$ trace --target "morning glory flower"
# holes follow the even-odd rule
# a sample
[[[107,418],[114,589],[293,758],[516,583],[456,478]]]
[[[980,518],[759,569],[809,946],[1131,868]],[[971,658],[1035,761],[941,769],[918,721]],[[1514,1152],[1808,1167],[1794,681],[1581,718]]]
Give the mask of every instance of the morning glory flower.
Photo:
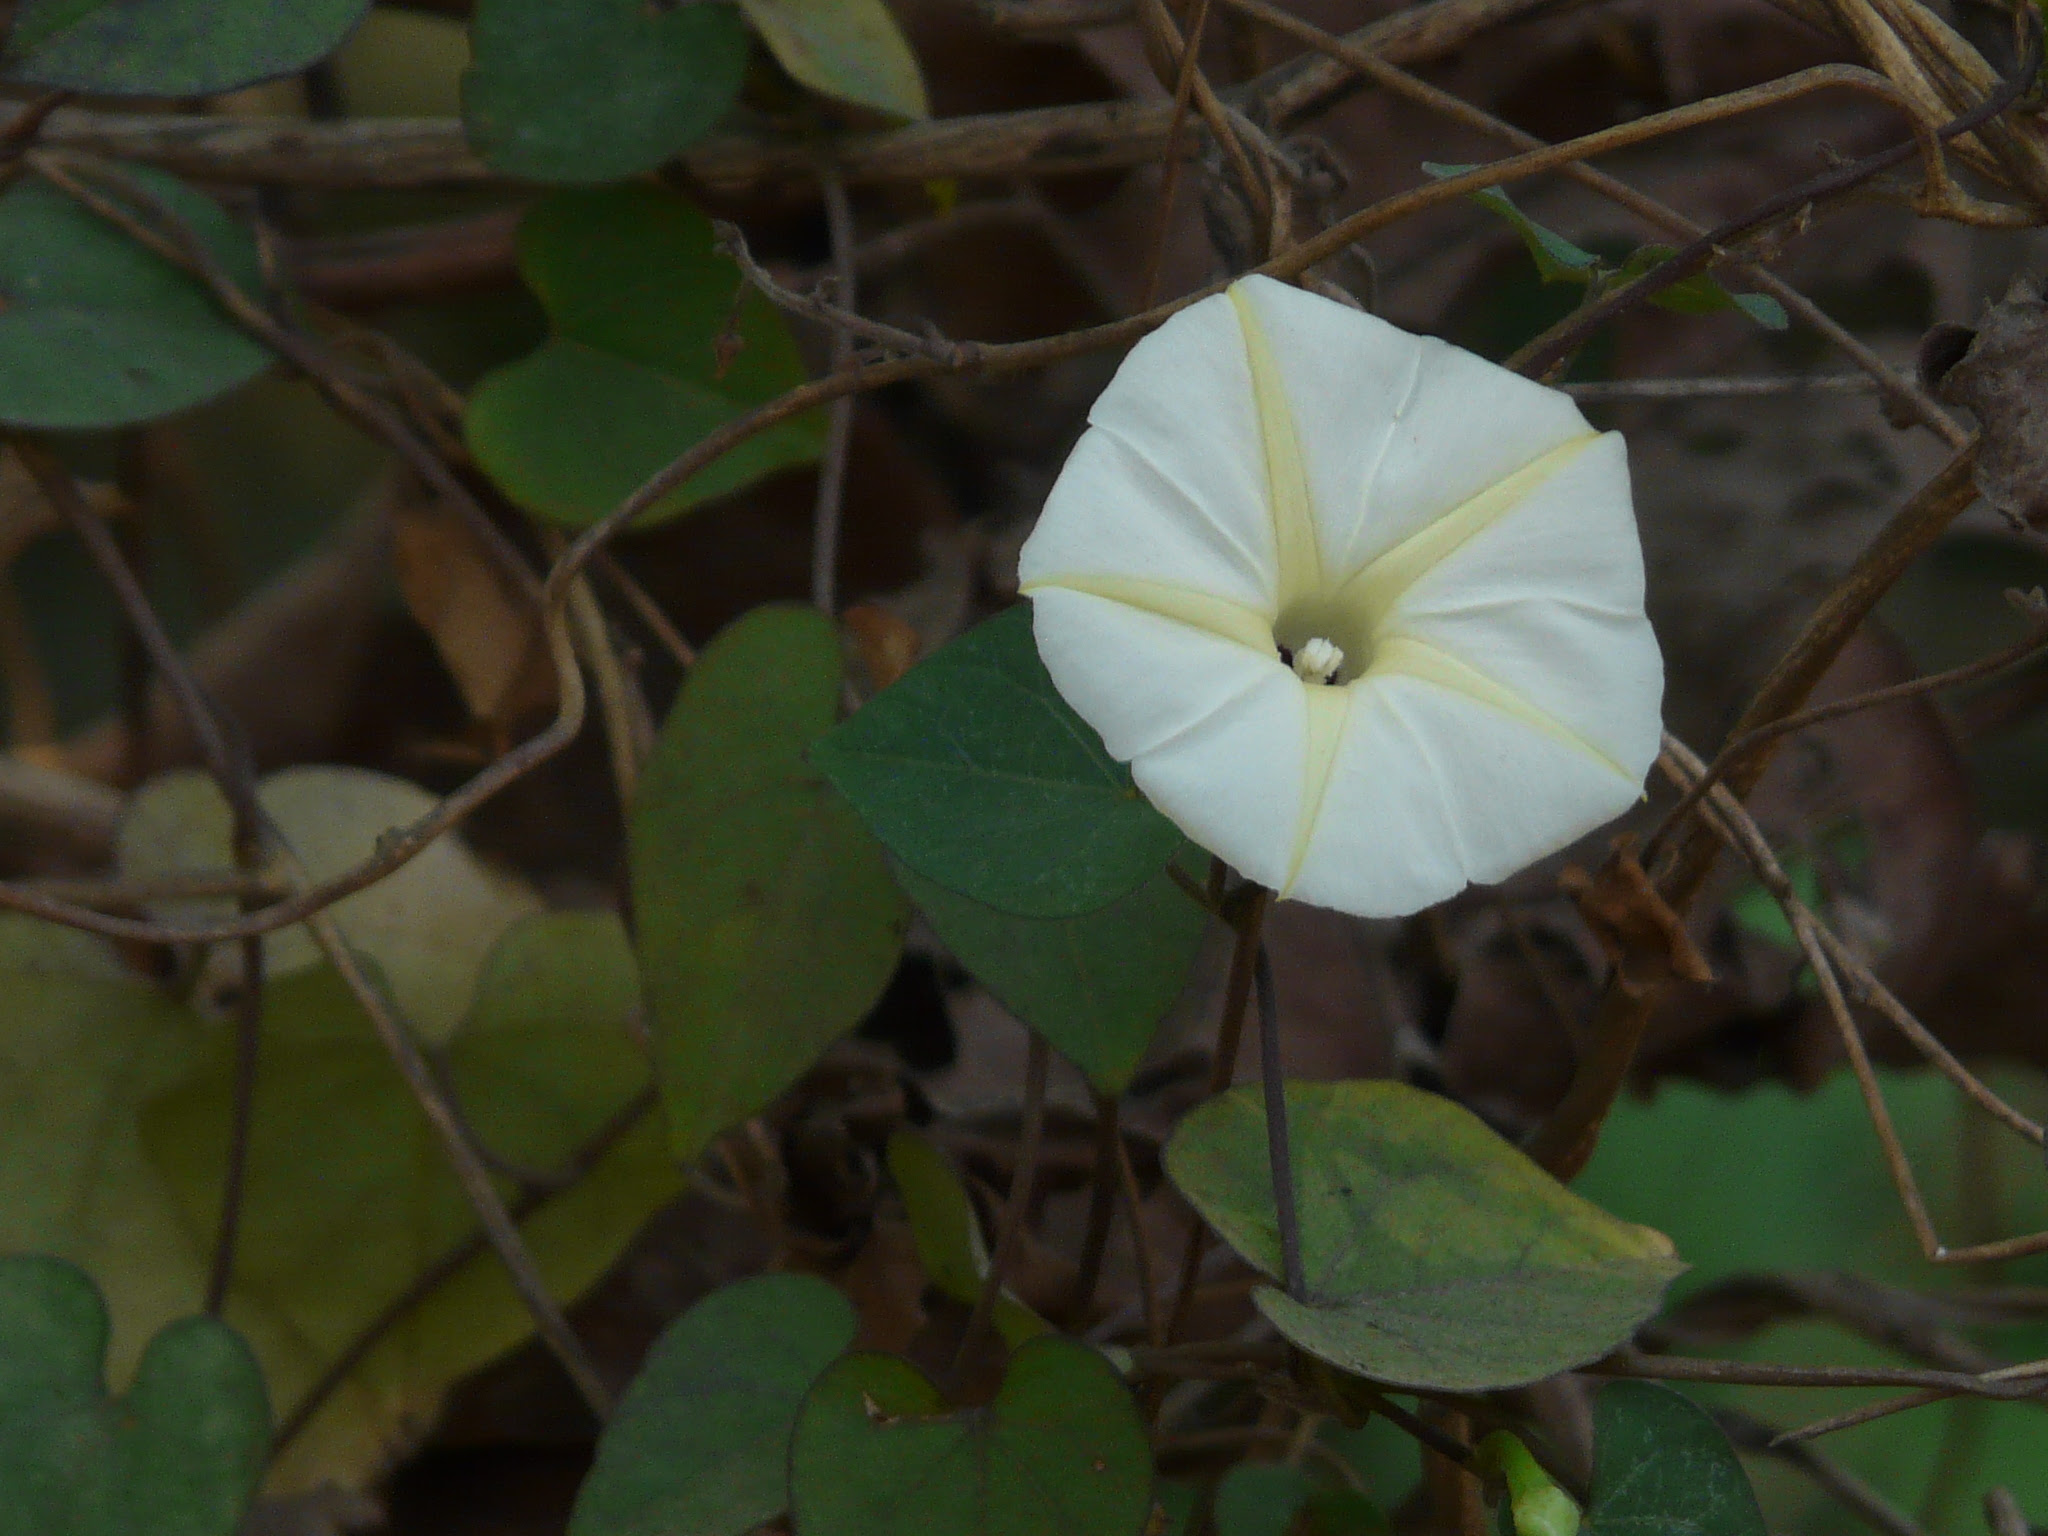
[[[1411,914],[1476,882],[1497,882],[1612,818],[1636,801],[1659,746],[1662,660],[1643,611],[1643,569],[1622,438],[1592,431],[1569,398],[1456,348],[1256,275],[1185,310],[1135,347],[1096,404],[1020,558],[1038,646],[1055,685],[1158,807],[1195,841],[1283,896],[1368,917]]]

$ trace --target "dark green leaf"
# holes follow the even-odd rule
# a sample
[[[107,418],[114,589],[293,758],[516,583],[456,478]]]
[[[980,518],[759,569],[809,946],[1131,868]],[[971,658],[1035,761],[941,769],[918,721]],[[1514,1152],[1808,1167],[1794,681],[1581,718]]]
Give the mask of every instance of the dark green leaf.
[[[1726,1437],[1703,1409],[1679,1392],[1652,1382],[1624,1381],[1605,1386],[1595,1401],[1595,1469],[1587,1515],[1587,1536],[1765,1536],[1765,1525],[1751,1485]]]
[[[1027,918],[1003,912],[961,896],[901,866],[897,880],[956,958],[1010,1010],[1076,1065],[1100,1093],[1121,1094],[1149,1047],[1159,1022],[1183,990],[1207,925],[1208,914],[1164,872],[1104,908],[1072,918]],[[1185,858],[1191,868],[1207,861]]]
[[[1583,284],[1590,280],[1599,264],[1599,257],[1528,217],[1501,187],[1491,187],[1469,194],[1471,201],[1504,219],[1523,240],[1544,282],[1568,281]],[[1423,162],[1424,171],[1442,180],[1477,169],[1476,165]]]
[[[1298,1514],[1307,1503],[1314,1484],[1302,1468],[1279,1463],[1245,1463],[1232,1467],[1218,1483],[1211,1512],[1216,1536],[1287,1536]]]
[[[193,1317],[167,1326],[148,1344],[126,1398],[109,1399],[104,1378],[109,1322],[105,1306],[88,1276],[64,1260],[33,1256],[0,1259],[0,1536],[235,1536],[262,1472],[271,1425],[262,1377],[247,1347],[229,1327],[211,1318]]]
[[[782,1514],[788,1505],[789,1446],[798,1411],[811,1384],[854,1340],[858,1321],[850,1301],[826,1282],[801,1274],[768,1274],[716,1291],[669,1326],[659,1338],[599,1442],[595,1465],[578,1494],[569,1536],[739,1536]]]
[[[16,13],[7,48],[6,78],[28,84],[100,94],[179,97],[217,94],[300,71],[337,49],[367,11],[370,0],[25,0]]]
[[[130,425],[194,406],[251,379],[268,365],[272,356],[231,324],[201,284],[56,187],[32,176],[21,176],[0,198],[0,422],[36,428],[85,429]],[[130,167],[122,173],[188,225],[236,280],[253,292],[261,289],[254,241],[214,203],[159,172]]]
[[[470,140],[496,170],[539,181],[589,183],[619,180],[653,169],[703,136],[727,112],[739,93],[748,54],[747,32],[735,7],[717,0],[659,6],[646,0],[478,0],[470,33],[474,62],[463,83],[464,117]]]
[[[713,1136],[762,1108],[795,1081],[829,1043],[858,1023],[893,973],[907,924],[906,910],[873,837],[803,755],[834,718],[841,686],[840,646],[830,625],[811,608],[773,606],[754,610],[718,636],[700,657],[660,735],[631,818],[629,845],[640,957],[674,1151],[686,1163],[694,1160]]]
[[[1152,1507],[1151,1455],[1142,1423],[1123,1383],[1099,1354],[1070,1340],[1048,1337],[1026,1344],[1013,1355],[998,1395],[987,1406],[950,1412],[932,1386],[908,1363],[891,1355],[847,1355],[818,1379],[799,1416],[791,1457],[793,1519],[799,1536],[1009,1536],[1139,1536]]]
[[[1182,841],[1178,831],[1137,792],[1127,769],[1110,758],[1097,735],[1060,699],[1036,652],[1028,609],[1019,604],[942,648],[820,742],[812,755],[897,857],[916,874],[987,907],[1027,917],[1062,918],[1097,911],[1155,877]]]
[[[740,414],[802,383],[805,375],[793,341],[777,313],[750,289],[738,304],[740,273],[730,260],[714,252],[709,221],[686,201],[652,186],[554,194],[533,206],[521,224],[519,241],[522,274],[549,314],[554,334],[535,354],[487,375],[473,395],[464,425],[466,438],[480,465],[519,503],[547,519],[574,527],[596,520],[692,444]],[[644,521],[659,521],[774,472],[815,458],[822,440],[818,419],[807,415],[755,435],[651,508]],[[721,338],[736,313],[739,352],[721,364]],[[716,8],[699,3],[676,14]]]
[[[1394,1385],[1480,1392],[1534,1381],[1607,1354],[1656,1310],[1666,1285],[1683,1268],[1662,1234],[1620,1221],[1566,1189],[1465,1110],[1438,1096],[1394,1082],[1290,1083],[1287,1090],[1307,1297],[1297,1301],[1272,1288],[1255,1293],[1256,1304],[1292,1342],[1341,1368]],[[1260,1091],[1253,1085],[1211,1099],[1184,1118],[1165,1152],[1167,1171],[1207,1221],[1244,1257],[1270,1275],[1281,1269]]]

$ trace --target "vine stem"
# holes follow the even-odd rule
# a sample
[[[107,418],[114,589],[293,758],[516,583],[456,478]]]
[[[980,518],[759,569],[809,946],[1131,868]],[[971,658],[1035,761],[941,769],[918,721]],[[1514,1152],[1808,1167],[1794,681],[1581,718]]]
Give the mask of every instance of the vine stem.
[[[1050,1049],[1043,1037],[1035,1031],[1030,1033],[1026,1067],[1019,1152],[990,1263],[954,1356],[953,1369],[957,1375],[973,1345],[989,1326],[1002,1293],[1005,1276],[1014,1261],[1033,1196],[1043,1132]]]
[[[1263,941],[1255,947],[1254,978],[1261,1031],[1261,1064],[1269,1165],[1283,1259],[1283,1286],[1289,1298],[1306,1300],[1297,1198],[1292,1168],[1290,1127],[1282,1065],[1277,1003],[1272,964]]]
[[[611,1414],[611,1394],[550,1292],[517,1226],[500,1198],[489,1169],[434,1075],[410,1025],[366,971],[330,912],[323,909],[306,916],[306,929],[359,1003],[441,1142],[455,1176],[541,1335],[600,1422]],[[186,718],[207,769],[232,809],[237,853],[248,873],[261,854],[295,882],[305,874],[281,831],[258,800],[254,765],[181,656],[106,526],[92,514],[70,473],[40,441],[17,434],[10,443],[44,495],[84,546]],[[247,1027],[238,1050],[235,1139],[245,1144],[254,1083],[255,1053]],[[208,1284],[225,1290],[232,1248],[217,1258]],[[246,1152],[231,1156],[232,1193],[239,1201],[240,1163]],[[231,1246],[238,1223],[222,1218],[220,1241]],[[260,986],[260,969],[244,982]]]
[[[829,619],[835,615],[845,487],[856,396],[847,393],[828,405],[826,442],[820,465],[813,521],[811,588],[813,604]],[[837,306],[849,312],[857,310],[854,218],[844,182],[835,166],[821,166],[819,180],[827,221]],[[854,337],[848,329],[834,325],[830,333],[829,372],[838,375],[851,367],[854,360]]]
[[[1120,1107],[1114,1095],[1096,1095],[1097,1145],[1083,1243],[1067,1308],[1077,1327],[1084,1321],[1094,1299],[1106,1253],[1118,1197],[1119,1175]]]
[[[1271,892],[1256,885],[1240,888],[1225,904],[1226,919],[1236,931],[1236,943],[1226,986],[1223,1012],[1208,1084],[1210,1098],[1228,1088],[1235,1075],[1245,1018],[1253,988],[1255,963]],[[1166,1323],[1165,1338],[1169,1343],[1178,1338],[1186,1324],[1207,1240],[1208,1228],[1198,1219],[1192,1225],[1182,1259],[1173,1306]]]

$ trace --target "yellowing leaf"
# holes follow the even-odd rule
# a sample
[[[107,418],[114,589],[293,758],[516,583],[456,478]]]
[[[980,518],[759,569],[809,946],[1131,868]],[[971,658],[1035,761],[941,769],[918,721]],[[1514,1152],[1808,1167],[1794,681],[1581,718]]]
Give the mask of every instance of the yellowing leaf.
[[[921,119],[929,115],[929,104],[915,57],[884,0],[740,0],[742,11],[784,68],[798,81],[820,93],[907,119]]]
[[[1684,1267],[1663,1234],[1618,1219],[1562,1186],[1463,1107],[1397,1082],[1288,1083],[1289,1127],[1301,1230],[1303,1295],[1262,1288],[1254,1301],[1281,1333],[1301,1348],[1354,1374],[1402,1386],[1473,1392],[1525,1384],[1598,1358],[1626,1340],[1658,1307],[1667,1284]],[[1273,1275],[1281,1266],[1261,1093],[1255,1084],[1213,1098],[1183,1118],[1165,1152],[1168,1174],[1210,1225],[1250,1262]]]
[[[527,1337],[532,1328],[494,1256],[480,1252],[456,1265],[477,1226],[421,1113],[337,977],[321,967],[283,978],[267,990],[246,1196],[228,1319],[255,1350],[280,1418],[288,1424],[311,1387],[395,1300],[438,1267],[452,1272],[377,1342],[271,1470],[273,1491],[370,1484],[433,1416],[451,1382]],[[124,1391],[150,1336],[200,1308],[217,1225],[234,1094],[230,1032],[126,972],[100,941],[32,920],[4,917],[0,931],[0,1252],[48,1252],[85,1267],[104,1291],[112,1321],[109,1389]],[[521,1226],[548,1284],[564,1299],[591,1285],[678,1184],[654,1115],[643,1115],[604,1149],[595,1143],[645,1088],[648,1066],[629,1026],[639,1001],[624,927],[610,914],[549,914],[514,926],[481,967],[471,1013],[442,1051],[447,1081],[478,1136],[506,1165],[560,1175],[578,1151],[597,1152],[590,1171],[544,1201],[505,1190],[528,1213]]]
[[[442,837],[396,872],[330,909],[351,944],[378,963],[400,1008],[427,1041],[442,1041],[455,1029],[470,1006],[476,976],[491,945],[512,922],[537,910],[539,901],[520,883],[489,869],[455,837]],[[372,854],[380,837],[423,816],[436,803],[432,794],[403,780],[352,767],[311,766],[288,769],[264,780],[258,794],[313,883],[344,873]],[[189,769],[163,775],[137,792],[121,830],[117,852],[125,874],[141,877],[233,868],[227,807],[218,790],[204,774]],[[274,978],[299,974],[322,964],[316,944],[302,928],[273,933],[266,941],[266,968]],[[234,945],[218,949],[209,975],[220,983],[232,983],[239,964]],[[192,903],[186,915],[222,914],[223,905]]]
[[[423,1114],[333,973],[320,969],[282,983],[270,997],[256,1091],[241,1236],[227,1317],[256,1347],[282,1418],[289,1422],[314,1384],[375,1319],[427,1272],[472,1241],[478,1225]],[[476,1009],[445,1048],[445,1079],[476,1135],[504,1166],[556,1176],[645,1088],[649,1069],[627,1026],[638,999],[623,928],[611,914],[539,916],[509,931],[478,984]],[[488,1251],[471,1256],[389,1330],[285,1450],[271,1476],[273,1492],[368,1483],[409,1446],[453,1381],[527,1338],[532,1327],[500,1264]],[[680,1189],[651,1112],[620,1137],[587,1174],[531,1211],[522,1229],[550,1290],[567,1299],[597,1280],[653,1210]],[[144,1108],[144,1138],[201,1253],[217,1222],[233,1099],[233,1055],[223,1034],[189,1083]],[[515,1209],[535,1203],[507,1184],[502,1191]]]

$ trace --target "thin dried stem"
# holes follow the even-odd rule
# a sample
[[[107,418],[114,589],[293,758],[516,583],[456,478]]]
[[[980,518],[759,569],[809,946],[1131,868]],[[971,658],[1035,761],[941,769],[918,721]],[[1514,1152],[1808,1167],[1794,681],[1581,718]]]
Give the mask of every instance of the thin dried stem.
[[[2048,1361],[1978,1375],[1901,1367],[1811,1367],[1626,1352],[1582,1368],[1587,1374],[1623,1378],[1791,1388],[1912,1386],[1957,1395],[1978,1396],[1997,1400],[2022,1401],[2048,1390]]]
[[[337,122],[168,114],[147,115],[57,110],[44,127],[44,143],[155,166],[203,181],[315,187],[442,187],[510,184],[473,153],[459,119],[356,119]],[[831,141],[831,156],[850,186],[947,178],[994,179],[1133,167],[1158,161],[1171,117],[1171,102],[1119,100],[939,119],[884,131],[843,135]],[[723,196],[776,193],[807,197],[818,173],[818,145],[809,135],[719,135],[694,145],[678,158],[691,183]],[[1538,9],[1554,0],[1426,0],[1350,33],[1351,41],[1398,62],[1421,63],[1448,55],[1491,28]],[[1287,122],[1331,104],[1351,86],[1346,72],[1312,61],[1283,65],[1229,93],[1235,103],[1261,106],[1277,122]]]
[[[1854,190],[1919,153],[1925,163],[1924,212],[1932,216],[1962,216],[1949,207],[1947,172],[1940,165],[1938,147],[1929,159],[1924,122],[1912,115],[1913,137],[1893,147],[1828,170],[1767,199],[1750,210],[1701,235],[1640,278],[1579,308],[1505,361],[1504,365],[1538,378],[1575,353],[1593,333],[1613,319],[1726,259],[1731,246],[1789,216],[1803,220],[1814,208]],[[2026,51],[2013,75],[1996,92],[1933,131],[1945,141],[1992,121],[2016,103],[2036,78],[2042,63],[2042,26],[2031,26]],[[2011,224],[2037,224],[2043,215],[2031,208],[2011,209]],[[2006,222],[1998,211],[1979,209],[1970,214],[1970,222]]]
[[[1196,0],[1186,44],[1181,48],[1178,73],[1173,94],[1173,110],[1161,163],[1161,183],[1154,219],[1153,238],[1139,308],[1149,307],[1156,300],[1172,225],[1172,217],[1181,174],[1180,140],[1212,0]]]
[[[1119,1171],[1117,1165],[1120,1136],[1120,1106],[1115,1097],[1098,1093],[1095,1097],[1096,1116],[1096,1149],[1082,1249],[1077,1263],[1075,1279],[1066,1310],[1077,1326],[1083,1322],[1091,1309],[1099,1281],[1116,1208]]]
[[[827,432],[819,467],[812,528],[811,593],[813,603],[829,620],[837,611],[837,580],[845,486],[856,397],[848,394],[833,402],[827,412]],[[835,309],[851,315],[858,313],[853,215],[843,180],[835,167],[821,169],[820,186],[826,214],[835,287]],[[831,325],[829,370],[836,374],[848,369],[853,363],[853,334],[846,326]]]
[[[203,1306],[208,1316],[222,1316],[232,1283],[244,1209],[248,1159],[253,1133],[254,1109],[261,1044],[265,975],[264,939],[252,937],[239,941],[241,976],[235,1012],[235,1047],[230,1131],[220,1207]]]
[[[283,1419],[270,1449],[273,1462],[290,1446],[354,1371],[424,1302],[468,1264],[491,1250],[486,1235],[480,1230],[453,1247],[416,1276],[410,1284],[346,1344]],[[655,1096],[652,1088],[641,1091],[574,1153],[557,1178],[525,1192],[512,1208],[516,1219],[524,1222],[575,1185],[655,1107]]]
[[[1870,394],[1885,387],[1878,379],[1862,374],[1804,374],[1742,377],[1654,378],[1561,384],[1557,388],[1583,404],[1612,404],[1703,399],[1770,398],[1808,394]]]
[[[1387,55],[1362,49],[1353,40],[1330,34],[1263,0],[1228,0],[1237,9],[1281,31],[1388,90],[1470,128],[1530,151],[1547,147],[1541,139],[1470,103],[1401,69]],[[1891,400],[1910,412],[1959,450],[1968,440],[1968,433],[1912,379],[1897,373],[1888,362],[1768,268],[1737,261],[1734,270],[1783,305],[1789,314],[1816,331],[1866,373]],[[1705,233],[1703,226],[1614,177],[1585,164],[1571,163],[1560,168],[1561,174],[1633,214],[1664,234],[1690,241]],[[1852,71],[1867,81],[1876,82],[1866,71]]]
[[[1798,710],[1840,651],[1893,584],[1975,499],[1973,446],[1958,454],[1893,516],[1824,601],[1758,689],[1733,733],[1736,738]],[[1528,1144],[1529,1155],[1560,1178],[1574,1177],[1590,1157],[1609,1109],[1622,1089],[1648,1023],[1669,980],[1645,983],[1630,979],[1617,966],[1595,1012],[1588,1044],[1563,1099]],[[1678,847],[1657,864],[1659,893],[1681,916],[1704,882],[1720,849],[1714,828],[1695,824]],[[1729,772],[1727,786],[1737,800],[1753,788],[1773,753],[1768,743]]]
[[[1051,1052],[1044,1038],[1035,1031],[1029,1035],[1019,1147],[1008,1194],[999,1222],[989,1266],[953,1358],[956,1373],[992,1321],[1007,1276],[1021,1245],[1034,1191],[1043,1136],[1045,1103]]]
[[[599,549],[593,556],[591,566],[613,586],[640,621],[670,655],[680,669],[686,672],[695,665],[697,653],[654,598],[609,550]]]
[[[1228,1088],[1235,1076],[1245,1020],[1254,986],[1256,961],[1271,892],[1252,885],[1230,899],[1240,903],[1230,915],[1237,938],[1226,984],[1219,1032],[1208,1081],[1208,1093],[1211,1098]],[[1167,1342],[1177,1340],[1188,1322],[1207,1238],[1207,1227],[1197,1219],[1190,1229],[1166,1326]]]
[[[495,1188],[487,1165],[465,1134],[459,1114],[443,1092],[412,1031],[368,975],[331,915],[324,910],[307,915],[308,932],[362,1007],[443,1145],[456,1176],[541,1334],[599,1418],[609,1414],[611,1396],[545,1285],[537,1266]],[[281,833],[257,799],[253,769],[183,660],[103,522],[92,515],[72,478],[38,442],[17,436],[13,447],[55,509],[62,515],[116,595],[126,617],[185,717],[203,759],[235,816],[237,849],[271,861],[290,879],[303,879],[303,872]],[[238,1095],[236,1138],[246,1138],[249,1097]],[[253,1044],[238,1067],[238,1077],[253,1092]],[[221,1238],[231,1242],[239,1219],[222,1218]],[[215,1262],[216,1279],[231,1271],[231,1256]]]
[[[1723,1409],[1714,1411],[1716,1421],[1738,1449],[1777,1460],[1801,1472],[1881,1536],[1927,1536],[1925,1530],[1840,1463],[1807,1445],[1781,1443],[1771,1426],[1739,1410]]]
[[[2048,645],[2048,623],[2038,624],[2005,647],[1958,667],[1805,709],[1747,732],[1726,745],[1663,820],[1647,846],[1653,850],[1672,827],[1678,826],[1713,786],[1747,754],[1785,735],[1865,710],[1907,700],[1990,677],[2037,654]]]
[[[1274,979],[1267,947],[1261,942],[1256,949],[1254,968],[1255,991],[1260,1021],[1262,1089],[1266,1123],[1269,1166],[1282,1253],[1282,1276],[1285,1293],[1296,1301],[1306,1299],[1298,1205],[1292,1167],[1291,1144]]]
[[[1128,1147],[1120,1133],[1113,1144],[1118,1185],[1129,1228],[1140,1310],[1148,1343],[1156,1347],[1166,1344],[1166,1321],[1159,1311],[1154,1260],[1148,1235],[1144,1225],[1142,1199]]]

